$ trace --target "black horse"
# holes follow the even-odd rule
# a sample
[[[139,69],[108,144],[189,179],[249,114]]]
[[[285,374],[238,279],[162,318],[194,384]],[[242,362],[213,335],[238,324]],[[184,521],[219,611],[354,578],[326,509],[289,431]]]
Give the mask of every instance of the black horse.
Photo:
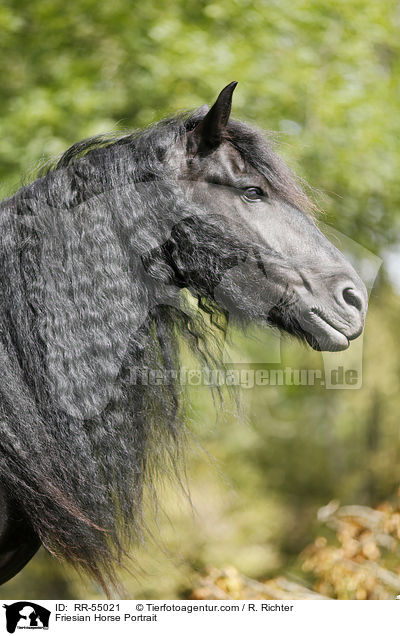
[[[165,120],[146,130],[114,139],[98,138],[76,144],[34,182],[1,204],[0,225],[0,490],[0,583],[17,573],[41,545],[91,574],[104,585],[114,580],[114,566],[120,562],[131,540],[141,535],[141,506],[144,486],[152,488],[160,468],[170,473],[177,465],[184,428],[180,412],[178,341],[184,337],[209,368],[219,363],[213,326],[221,316],[276,326],[321,350],[341,351],[362,332],[367,304],[366,289],[353,268],[316,227],[312,206],[297,181],[260,132],[229,117],[235,81],[223,89],[213,107]],[[172,370],[167,383],[143,381],[143,370]],[[187,301],[188,293],[198,301],[198,311]]]

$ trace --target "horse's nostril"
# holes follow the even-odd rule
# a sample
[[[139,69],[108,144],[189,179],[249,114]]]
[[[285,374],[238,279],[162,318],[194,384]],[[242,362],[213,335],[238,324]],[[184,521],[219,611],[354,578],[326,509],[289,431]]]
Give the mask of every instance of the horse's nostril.
[[[342,292],[345,303],[351,306],[354,306],[360,312],[363,308],[363,299],[360,293],[355,290],[355,289],[350,287],[346,287]]]

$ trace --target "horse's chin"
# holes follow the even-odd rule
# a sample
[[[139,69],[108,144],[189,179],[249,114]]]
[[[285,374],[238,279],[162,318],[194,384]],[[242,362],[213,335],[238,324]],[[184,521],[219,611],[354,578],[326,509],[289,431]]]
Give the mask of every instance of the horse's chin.
[[[305,340],[315,351],[325,351],[336,352],[346,350],[350,344],[350,339],[337,328],[318,313],[308,310],[302,315],[298,313],[286,312],[282,314],[274,308],[269,315],[269,322],[274,326],[300,339]]]
[[[349,338],[344,334],[327,319],[319,313],[311,310],[304,318],[299,321],[304,331],[304,336],[309,345],[315,350],[320,351],[325,351],[336,352],[346,350],[350,344]]]
[[[334,338],[328,337],[323,341],[316,339],[314,335],[309,333],[305,332],[304,336],[309,345],[316,351],[324,351],[335,352],[342,351],[346,350],[349,346],[350,342],[347,337],[340,334],[341,338]]]

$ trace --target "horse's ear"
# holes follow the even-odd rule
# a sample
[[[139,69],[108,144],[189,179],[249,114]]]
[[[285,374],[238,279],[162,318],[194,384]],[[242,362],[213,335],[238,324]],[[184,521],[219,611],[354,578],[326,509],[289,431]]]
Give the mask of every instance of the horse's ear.
[[[188,136],[187,149],[190,154],[206,153],[218,147],[223,139],[225,130],[230,117],[233,92],[238,82],[233,81],[222,90],[214,104],[201,121]]]

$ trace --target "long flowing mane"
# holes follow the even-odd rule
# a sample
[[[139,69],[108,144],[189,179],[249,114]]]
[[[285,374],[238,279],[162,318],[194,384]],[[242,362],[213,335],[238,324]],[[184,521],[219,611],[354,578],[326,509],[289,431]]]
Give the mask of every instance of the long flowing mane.
[[[167,161],[168,154],[199,121],[199,114],[182,114],[139,132],[116,138],[94,138],[75,145],[33,182],[0,205],[0,367],[3,375],[0,387],[0,481],[9,495],[21,504],[46,549],[93,574],[103,585],[114,580],[114,569],[132,540],[141,536],[143,526],[142,503],[144,486],[154,487],[157,471],[175,472],[185,434],[180,405],[182,389],[172,373],[170,383],[153,384],[140,380],[143,370],[178,370],[180,342],[184,338],[205,365],[213,368],[218,362],[218,348],[209,316],[216,321],[221,309],[197,289],[198,311],[183,310],[177,285],[167,285],[178,277],[162,256],[164,242],[179,240],[200,247],[204,243],[221,258],[217,221],[209,218],[205,224],[180,189],[173,168]],[[302,208],[311,207],[298,182],[261,134],[245,124],[230,120],[227,138],[246,160],[268,179],[272,189],[282,198]],[[194,272],[204,267],[197,250],[191,255]],[[238,246],[233,230],[225,244]],[[175,218],[189,219],[176,230]],[[161,299],[158,295],[161,283],[165,291]]]

